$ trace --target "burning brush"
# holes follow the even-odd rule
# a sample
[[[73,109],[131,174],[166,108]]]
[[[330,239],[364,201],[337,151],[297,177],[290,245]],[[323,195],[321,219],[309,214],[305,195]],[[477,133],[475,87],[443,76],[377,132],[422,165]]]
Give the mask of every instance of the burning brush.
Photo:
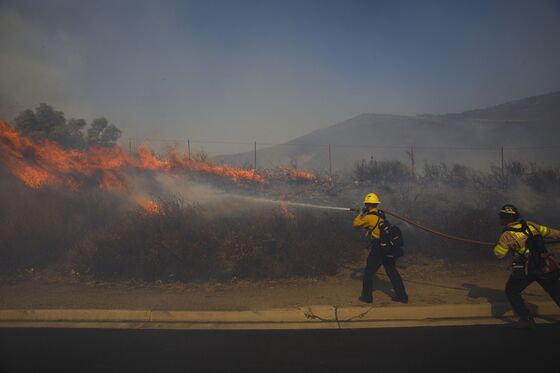
[[[3,162],[11,172],[30,188],[39,188],[46,185],[65,186],[71,189],[76,189],[86,184],[96,184],[104,189],[113,190],[126,190],[130,188],[127,182],[127,177],[134,171],[157,171],[175,174],[183,172],[197,172],[216,175],[230,179],[235,182],[242,181],[263,184],[267,181],[254,170],[248,170],[225,166],[219,166],[191,160],[187,156],[172,152],[163,159],[157,158],[150,149],[144,146],[139,149],[137,156],[130,155],[124,152],[121,147],[106,148],[100,147],[91,147],[84,150],[68,150],[51,141],[33,141],[22,136],[6,123],[0,121],[0,156]]]
[[[119,146],[109,148],[94,146],[84,150],[66,149],[51,141],[34,141],[20,135],[18,131],[5,122],[0,122],[0,160],[10,172],[30,188],[38,189],[47,186],[65,187],[71,190],[77,190],[85,186],[95,186],[113,192],[125,194],[151,214],[160,211],[157,207],[157,203],[134,192],[134,176],[161,173],[175,177],[190,173],[213,175],[230,180],[235,183],[245,183],[263,185],[269,181],[254,169],[243,169],[222,165],[216,165],[192,159],[171,149],[162,159],[158,157],[145,145],[140,147],[135,155],[128,154]],[[316,175],[293,168],[286,177],[291,180],[316,181]]]
[[[244,182],[260,184],[264,184],[268,181],[254,169],[243,169],[222,165],[216,165],[191,159],[187,156],[171,150],[163,159],[159,159],[146,145],[139,148],[136,156],[125,153],[120,146],[110,148],[98,147],[91,147],[84,150],[68,150],[51,141],[34,141],[22,136],[18,132],[5,122],[0,122],[0,157],[11,173],[17,177],[29,187],[38,188],[48,185],[59,186],[65,186],[71,189],[76,189],[88,183],[94,183],[105,189],[112,190],[125,190],[130,187],[127,183],[127,177],[131,171],[160,171],[177,175],[183,172],[194,172],[214,175],[230,179],[234,182]],[[316,181],[316,175],[300,170],[294,169],[289,172],[288,178],[295,180]]]

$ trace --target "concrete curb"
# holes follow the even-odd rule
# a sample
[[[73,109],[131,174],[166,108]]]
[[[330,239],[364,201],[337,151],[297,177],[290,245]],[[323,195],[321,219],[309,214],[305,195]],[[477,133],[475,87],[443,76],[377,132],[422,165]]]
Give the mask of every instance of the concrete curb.
[[[83,309],[31,309],[0,310],[0,327],[68,327],[91,328],[147,328],[180,329],[320,329],[433,326],[502,324],[515,317],[508,305],[473,304],[379,307],[341,307],[324,305],[279,309],[242,311],[125,310]],[[540,322],[553,322],[560,318],[560,309],[555,303],[548,302],[531,305],[533,314],[541,318]]]

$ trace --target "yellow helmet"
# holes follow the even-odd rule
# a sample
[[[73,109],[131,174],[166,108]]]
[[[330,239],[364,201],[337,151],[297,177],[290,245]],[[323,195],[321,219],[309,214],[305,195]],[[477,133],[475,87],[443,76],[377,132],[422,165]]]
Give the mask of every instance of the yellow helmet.
[[[365,196],[364,201],[365,204],[379,204],[380,202],[379,198],[378,197],[375,193],[370,193]]]

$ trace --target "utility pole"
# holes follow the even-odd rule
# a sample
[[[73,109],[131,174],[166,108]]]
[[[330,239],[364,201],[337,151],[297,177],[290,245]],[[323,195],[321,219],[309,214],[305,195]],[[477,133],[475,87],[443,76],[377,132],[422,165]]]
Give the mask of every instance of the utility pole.
[[[254,169],[256,172],[257,168],[257,143],[255,140],[254,145]]]
[[[129,138],[129,154],[132,154],[132,138]]]
[[[411,164],[411,173],[412,177],[415,177],[415,163],[414,152],[414,148],[412,144],[410,147],[410,150],[407,152],[409,156]]]
[[[190,143],[190,139],[187,139],[187,147],[188,159],[191,160],[191,154]]]
[[[412,171],[412,177],[416,176],[416,167],[414,163],[414,146],[410,145],[410,168]]]
[[[332,182],[332,157],[331,144],[328,144],[328,148],[329,166],[329,176]]]

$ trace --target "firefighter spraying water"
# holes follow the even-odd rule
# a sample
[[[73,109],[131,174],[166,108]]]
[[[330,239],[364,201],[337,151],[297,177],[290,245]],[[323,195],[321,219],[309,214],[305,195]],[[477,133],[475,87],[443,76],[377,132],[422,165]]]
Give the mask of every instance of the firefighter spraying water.
[[[381,202],[376,194],[370,193],[364,199],[364,205],[366,206],[359,210],[359,214],[354,219],[352,226],[357,229],[365,229],[370,240],[370,252],[367,259],[366,266],[364,270],[362,290],[359,300],[366,303],[372,303],[373,299],[372,294],[372,287],[373,277],[381,265],[384,267],[396,294],[392,299],[397,302],[408,303],[408,296],[401,277],[396,267],[396,260],[403,255],[403,241],[401,232],[397,227],[390,224],[382,210],[378,209],[378,206]]]
[[[357,229],[365,229],[371,242],[371,249],[365,267],[361,294],[359,300],[366,303],[372,303],[372,282],[373,276],[380,266],[383,265],[396,293],[392,300],[408,304],[408,297],[401,277],[396,267],[396,260],[403,255],[403,238],[400,230],[388,222],[386,215],[391,215],[409,224],[436,236],[456,241],[494,248],[494,254],[500,259],[505,257],[508,252],[514,253],[514,259],[512,263],[512,273],[507,283],[506,290],[507,297],[520,319],[514,326],[518,328],[531,328],[534,324],[533,318],[521,298],[521,291],[536,280],[547,292],[560,307],[560,284],[559,280],[560,268],[553,255],[546,250],[544,237],[553,238],[546,243],[559,243],[560,231],[522,220],[519,211],[512,205],[504,205],[499,213],[504,229],[497,244],[452,235],[438,231],[393,212],[378,209],[380,201],[376,193],[369,193],[364,199],[364,208],[349,208],[248,197],[252,200],[267,203],[281,203],[289,206],[340,211],[349,211],[358,213],[353,222],[353,227]]]

